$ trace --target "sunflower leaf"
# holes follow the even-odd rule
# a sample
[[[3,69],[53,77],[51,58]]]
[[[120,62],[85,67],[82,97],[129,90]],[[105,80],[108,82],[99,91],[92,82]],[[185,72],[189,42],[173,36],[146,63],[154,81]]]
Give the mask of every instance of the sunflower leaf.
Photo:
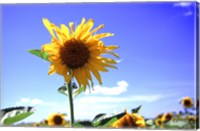
[[[28,52],[43,59],[44,60],[48,61],[49,62],[50,62],[48,58],[49,56],[50,55],[46,52],[43,52],[43,51],[36,49],[32,49],[34,50],[28,50]]]
[[[33,114],[33,112],[29,112],[25,113],[22,113],[13,117],[6,118],[3,123],[5,124],[3,125],[10,125],[16,122],[20,121]]]
[[[132,114],[134,113],[138,113],[141,107],[141,105],[139,106],[138,107],[131,110]]]
[[[103,128],[111,126],[114,122],[118,120],[117,117],[115,117],[111,119],[106,123],[102,126]]]
[[[77,97],[78,95],[84,91],[84,86],[81,86],[80,88],[73,93],[73,98]]]
[[[58,88],[58,92],[60,93],[68,96],[67,89],[66,85],[63,85],[65,86],[60,86],[62,87]]]
[[[121,113],[110,116],[104,115],[99,116],[98,119],[95,120],[95,122],[93,122],[93,126],[103,126],[107,123],[114,118],[120,119],[122,117],[126,114],[125,112],[121,112]],[[97,114],[96,118],[98,116]]]
[[[77,122],[73,124],[73,127],[85,127],[82,125],[78,122]]]
[[[81,127],[93,127],[92,122],[88,121],[80,121],[82,122],[78,122],[74,125],[76,126]]]
[[[146,120],[146,125],[151,126],[154,124],[152,119],[148,119],[150,120]]]
[[[94,119],[93,118],[93,122],[95,122],[100,118],[106,115],[105,113],[101,113],[97,115],[96,115]]]
[[[24,119],[29,116],[33,114],[35,109],[36,108],[30,107],[24,107],[20,106],[22,107],[14,107],[6,108],[1,110],[1,124],[4,125],[10,125],[23,119]]]

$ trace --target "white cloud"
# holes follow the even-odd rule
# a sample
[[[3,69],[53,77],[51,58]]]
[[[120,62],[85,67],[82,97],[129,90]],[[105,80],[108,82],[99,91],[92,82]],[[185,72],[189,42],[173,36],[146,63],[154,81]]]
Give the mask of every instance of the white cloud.
[[[112,97],[96,96],[85,96],[76,100],[77,103],[88,103],[86,104],[90,103],[88,104],[100,103],[98,104],[105,103],[118,103],[133,102],[154,102],[162,98],[163,98],[163,96],[158,94],[153,94],[155,95],[137,95],[122,97]]]
[[[21,106],[25,105],[34,106],[38,105],[49,106],[58,106],[58,103],[54,102],[44,101],[40,99],[36,98],[30,99],[32,98],[21,98],[20,100],[15,103],[18,107],[20,105]]]
[[[91,92],[91,94],[96,94],[111,95],[120,95],[122,93],[127,91],[128,83],[126,81],[122,80],[123,81],[118,81],[117,84],[117,86],[113,87],[103,87],[98,85],[94,86],[94,91]],[[86,90],[85,94],[90,94],[88,90]]]
[[[191,11],[189,11],[183,14],[185,16],[189,16],[193,14],[193,12]]]
[[[179,3],[175,3],[174,6],[177,7],[187,7],[192,5],[192,3],[190,2],[177,2]]]

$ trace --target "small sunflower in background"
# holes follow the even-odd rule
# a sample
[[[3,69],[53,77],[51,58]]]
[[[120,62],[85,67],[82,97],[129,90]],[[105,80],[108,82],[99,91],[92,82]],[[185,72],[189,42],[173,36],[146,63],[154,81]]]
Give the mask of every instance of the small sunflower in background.
[[[163,115],[164,114],[158,114],[156,118],[159,119],[161,119]]]
[[[195,122],[197,118],[196,117],[195,115],[188,115],[187,118],[189,122]]]
[[[163,120],[162,122],[161,118],[159,118],[155,120],[155,125],[160,127],[163,128]]]
[[[143,117],[135,113],[132,114],[126,113],[124,116],[112,124],[112,127],[117,128],[121,128],[134,127],[132,128],[136,127],[134,128],[141,127],[146,127],[145,121]]]
[[[170,112],[168,113],[164,113],[161,119],[163,122],[167,122],[171,120],[173,118],[173,114]]]
[[[182,103],[183,107],[188,108],[193,108],[194,107],[194,103],[192,99],[193,98],[188,97],[184,97],[181,101],[181,105]]]
[[[80,24],[75,28],[74,26],[74,22],[69,22],[69,28],[63,24],[60,25],[60,28],[52,23],[47,19],[43,19],[43,23],[48,30],[52,37],[52,41],[48,44],[42,45],[42,51],[47,52],[49,55],[48,59],[51,63],[49,72],[48,73],[49,75],[55,73],[62,75],[68,84],[74,76],[80,87],[83,85],[85,89],[89,86],[93,86],[92,74],[94,75],[100,84],[102,84],[101,76],[99,72],[108,72],[107,68],[116,68],[114,65],[118,63],[114,59],[110,58],[106,58],[100,55],[109,54],[119,58],[118,54],[111,51],[118,48],[118,46],[114,45],[105,46],[103,41],[101,39],[105,37],[113,36],[114,34],[110,33],[106,33],[94,34],[105,26],[102,24],[92,30],[94,24],[94,20],[90,19],[86,22],[86,18],[83,18]]]
[[[35,127],[39,127],[40,125],[40,123],[34,123],[33,126]]]
[[[54,113],[52,114],[48,117],[47,122],[49,126],[64,126],[65,124],[65,119],[66,115],[64,114],[58,113]]]

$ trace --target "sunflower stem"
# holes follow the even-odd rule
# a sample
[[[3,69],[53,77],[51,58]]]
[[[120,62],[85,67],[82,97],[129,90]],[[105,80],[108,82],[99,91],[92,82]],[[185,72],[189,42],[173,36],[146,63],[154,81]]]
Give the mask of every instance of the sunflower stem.
[[[68,84],[68,88],[67,86],[68,90],[69,103],[70,109],[70,127],[73,127],[74,121],[74,113],[73,100],[72,93],[71,80]]]

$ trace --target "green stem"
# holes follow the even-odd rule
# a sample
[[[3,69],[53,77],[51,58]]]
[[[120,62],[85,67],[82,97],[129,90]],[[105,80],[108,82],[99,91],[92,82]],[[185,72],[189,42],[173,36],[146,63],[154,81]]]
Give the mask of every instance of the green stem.
[[[73,127],[74,119],[74,113],[73,100],[72,94],[71,81],[68,83],[68,95],[69,99],[70,111],[70,127]]]

